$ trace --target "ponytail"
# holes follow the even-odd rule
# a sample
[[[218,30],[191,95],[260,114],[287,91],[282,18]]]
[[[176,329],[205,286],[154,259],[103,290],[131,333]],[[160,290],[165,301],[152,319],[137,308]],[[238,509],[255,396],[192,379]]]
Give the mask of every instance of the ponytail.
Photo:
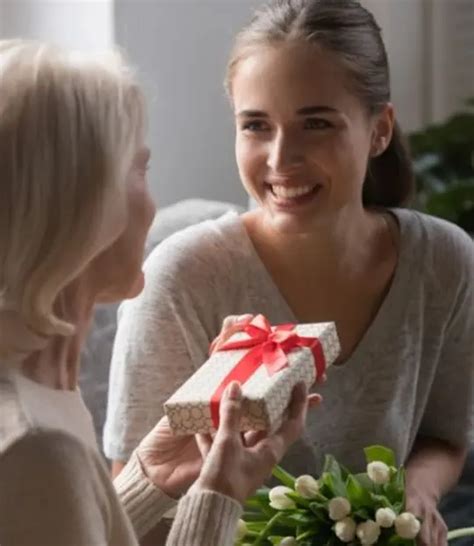
[[[386,150],[381,155],[370,158],[363,188],[363,202],[365,207],[396,207],[405,206],[409,204],[414,192],[414,176],[411,158],[406,140],[398,124],[395,123],[392,139]]]

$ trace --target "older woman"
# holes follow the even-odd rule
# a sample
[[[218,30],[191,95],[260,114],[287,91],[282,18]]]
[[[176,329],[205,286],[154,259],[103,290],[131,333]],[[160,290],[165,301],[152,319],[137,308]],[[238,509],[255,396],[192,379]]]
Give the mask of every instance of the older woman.
[[[133,297],[143,289],[141,265],[145,237],[155,211],[145,180],[150,153],[144,142],[144,105],[141,93],[130,72],[116,55],[99,61],[69,55],[43,45],[19,41],[0,42],[0,545],[13,546],[128,546],[137,544],[137,536],[149,531],[195,479],[192,489],[179,503],[177,516],[168,540],[168,545],[231,545],[243,499],[261,483],[272,466],[301,431],[307,404],[303,386],[295,389],[288,416],[281,429],[271,436],[253,435],[243,440],[239,431],[241,390],[238,384],[233,383],[225,393],[221,410],[221,426],[211,448],[210,438],[198,438],[199,448],[194,437],[175,438],[163,419],[142,442],[113,487],[95,444],[91,418],[83,403],[77,385],[80,351],[94,303]],[[207,459],[201,473],[203,455]]]

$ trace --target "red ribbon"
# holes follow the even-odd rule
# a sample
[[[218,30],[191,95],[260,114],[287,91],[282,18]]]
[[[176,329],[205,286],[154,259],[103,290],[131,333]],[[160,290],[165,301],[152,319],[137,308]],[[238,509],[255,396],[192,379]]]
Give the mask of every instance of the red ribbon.
[[[225,343],[218,351],[223,351],[243,349],[251,349],[236,365],[222,381],[212,396],[210,402],[211,416],[214,427],[218,429],[219,419],[219,410],[221,398],[225,389],[232,381],[236,380],[243,384],[263,365],[271,376],[289,366],[287,354],[295,348],[305,347],[310,348],[313,354],[317,377],[323,376],[326,368],[325,356],[320,341],[316,338],[299,336],[294,330],[295,324],[284,324],[273,327],[263,315],[258,315],[241,330],[251,337],[242,340]]]

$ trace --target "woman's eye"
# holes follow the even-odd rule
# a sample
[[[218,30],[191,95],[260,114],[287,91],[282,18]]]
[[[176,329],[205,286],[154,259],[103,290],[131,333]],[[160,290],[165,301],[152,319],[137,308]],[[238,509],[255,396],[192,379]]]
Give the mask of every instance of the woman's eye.
[[[267,124],[262,121],[261,121],[255,120],[257,121],[252,121],[246,122],[242,125],[241,129],[244,131],[257,132],[269,130],[268,124]]]
[[[318,130],[327,129],[333,126],[332,125],[331,123],[324,119],[318,118],[310,118],[305,120],[304,127],[306,129],[314,129]]]

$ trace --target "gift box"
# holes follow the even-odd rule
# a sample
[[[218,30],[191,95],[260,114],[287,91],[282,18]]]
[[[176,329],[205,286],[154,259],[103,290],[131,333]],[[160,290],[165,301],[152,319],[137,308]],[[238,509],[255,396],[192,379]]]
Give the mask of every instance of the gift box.
[[[336,359],[341,350],[334,322],[306,324],[271,326],[265,317],[258,315],[241,331],[235,334],[197,370],[195,374],[172,395],[163,406],[171,427],[176,434],[182,435],[213,432],[218,428],[220,399],[227,385],[236,379],[241,383],[243,395],[243,416],[241,422],[241,430],[275,430],[280,425],[294,386],[303,381],[309,389]]]

